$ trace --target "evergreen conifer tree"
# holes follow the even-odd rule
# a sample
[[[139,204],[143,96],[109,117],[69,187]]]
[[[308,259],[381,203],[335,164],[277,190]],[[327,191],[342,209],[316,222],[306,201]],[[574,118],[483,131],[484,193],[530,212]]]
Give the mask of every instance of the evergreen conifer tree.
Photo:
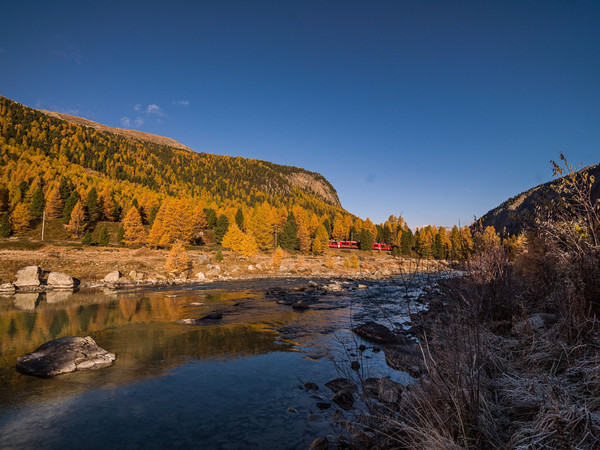
[[[71,214],[74,208],[79,201],[79,196],[76,191],[73,191],[66,201],[64,206],[62,215],[63,219],[62,220],[64,224],[68,224],[71,219]]]
[[[110,240],[110,234],[106,225],[103,225],[100,231],[99,238],[99,245],[102,246],[106,246],[109,244]]]
[[[91,234],[89,230],[87,230],[84,235],[81,242],[83,246],[88,246],[92,244],[92,238]]]
[[[372,250],[373,246],[373,236],[369,230],[365,229],[362,229],[360,235],[360,249],[368,251]]]
[[[116,234],[117,243],[122,245],[123,243],[125,231],[122,223],[117,230],[117,236]]]
[[[36,221],[41,219],[44,211],[45,201],[42,189],[39,186],[33,193],[31,203],[29,209],[30,216],[32,220]]]
[[[102,210],[97,191],[95,187],[91,187],[86,198],[85,207],[87,214],[88,221],[93,224],[99,221],[102,217]]]
[[[438,232],[435,236],[433,247],[433,254],[434,258],[439,260],[444,259],[444,251],[442,237],[440,233]]]
[[[217,244],[221,243],[229,227],[229,220],[225,214],[221,214],[218,218],[216,225],[214,229],[215,233],[215,240]]]
[[[244,229],[243,228],[244,220],[244,216],[241,208],[238,208],[238,209],[235,216],[235,222],[240,230]]]
[[[9,237],[12,233],[11,225],[10,221],[10,217],[8,213],[4,213],[0,222],[0,237],[5,238]]]
[[[295,220],[294,216],[291,212],[288,216],[287,222],[285,224],[279,235],[278,243],[281,248],[288,250],[293,250],[298,248],[298,227]]]
[[[217,220],[217,216],[215,210],[211,208],[205,208],[204,210],[206,218],[207,224],[208,229],[212,229],[216,226]]]

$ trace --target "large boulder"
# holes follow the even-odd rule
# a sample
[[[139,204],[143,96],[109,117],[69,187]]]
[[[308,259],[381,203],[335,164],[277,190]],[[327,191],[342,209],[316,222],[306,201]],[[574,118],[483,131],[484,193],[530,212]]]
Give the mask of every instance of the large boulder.
[[[112,272],[111,272],[105,276],[104,281],[107,283],[118,283],[121,278],[121,273],[117,270]]]
[[[24,374],[46,378],[75,371],[94,370],[110,366],[116,358],[114,354],[100,348],[90,336],[84,337],[69,336],[52,340],[40,346],[33,352],[18,357],[16,367],[18,371]]]
[[[355,333],[364,339],[371,342],[381,344],[391,343],[397,341],[398,336],[385,326],[372,321],[370,321],[353,329]]]
[[[49,288],[60,289],[73,289],[75,286],[75,282],[74,278],[66,274],[58,272],[51,272],[48,276],[47,284]]]
[[[393,369],[406,372],[413,377],[420,377],[425,370],[425,365],[421,349],[418,344],[412,344],[408,345],[400,344],[394,344],[390,345],[386,345],[383,349],[385,355],[386,363]]]
[[[15,285],[20,288],[30,288],[39,287],[41,283],[42,273],[42,269],[38,266],[28,266],[19,270],[16,275],[17,279]]]

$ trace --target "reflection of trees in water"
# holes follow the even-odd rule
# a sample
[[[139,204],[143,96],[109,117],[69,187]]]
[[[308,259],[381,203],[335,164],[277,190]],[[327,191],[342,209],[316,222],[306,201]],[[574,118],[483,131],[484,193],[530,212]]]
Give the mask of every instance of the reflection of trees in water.
[[[50,303],[43,301],[44,295],[36,294],[22,294],[15,296],[14,303],[9,300],[0,303],[0,352],[4,355],[19,355],[30,351],[48,340],[67,335],[82,335],[133,323],[146,323],[154,320],[175,321],[183,316],[185,302],[179,299],[172,299],[161,297],[148,298],[140,294],[134,294],[119,296],[118,300],[103,298],[104,302],[89,303],[89,299],[76,300],[75,296],[66,303]],[[22,306],[28,306],[27,310]]]

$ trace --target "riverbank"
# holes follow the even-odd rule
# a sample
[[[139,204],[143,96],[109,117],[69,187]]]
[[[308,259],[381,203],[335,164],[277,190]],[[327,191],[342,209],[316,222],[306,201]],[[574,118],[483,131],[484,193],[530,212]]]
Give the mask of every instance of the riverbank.
[[[371,280],[384,279],[400,274],[416,272],[437,272],[450,270],[449,263],[437,261],[422,261],[410,259],[396,258],[385,252],[363,252],[333,249],[324,255],[285,254],[281,260],[275,261],[272,253],[262,253],[250,259],[226,251],[222,251],[223,259],[219,260],[216,251],[187,250],[190,263],[187,271],[169,271],[164,269],[169,251],[151,249],[144,247],[136,249],[109,247],[92,247],[48,245],[37,244],[30,249],[0,248],[0,284],[14,282],[17,271],[26,266],[39,266],[45,273],[56,272],[65,273],[79,280],[81,287],[123,286],[122,287],[143,285],[154,286],[200,283],[219,281],[285,277],[312,278],[350,278],[358,280]],[[105,280],[106,275],[117,270],[120,274],[118,282]]]

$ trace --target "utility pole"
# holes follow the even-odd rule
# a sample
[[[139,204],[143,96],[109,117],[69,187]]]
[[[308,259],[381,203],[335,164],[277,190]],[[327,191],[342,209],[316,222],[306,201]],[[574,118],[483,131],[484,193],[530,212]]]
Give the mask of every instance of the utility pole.
[[[41,238],[42,242],[44,240],[45,222],[45,209],[43,212],[42,230],[41,234]]]

